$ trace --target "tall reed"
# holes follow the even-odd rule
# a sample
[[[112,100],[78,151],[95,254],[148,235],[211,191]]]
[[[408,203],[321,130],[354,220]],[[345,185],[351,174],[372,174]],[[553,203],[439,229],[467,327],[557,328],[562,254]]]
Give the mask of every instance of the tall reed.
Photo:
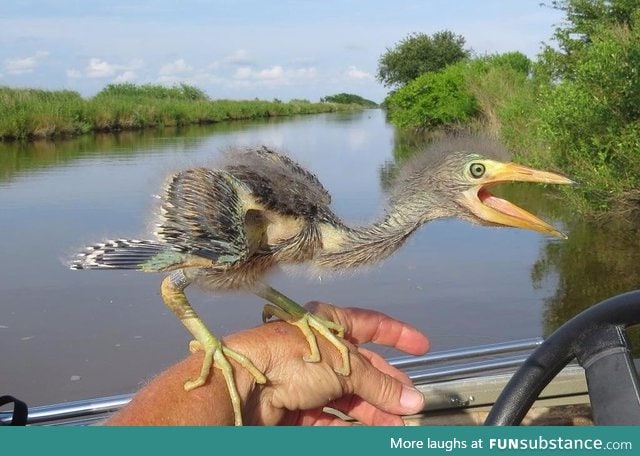
[[[288,102],[256,100],[237,100],[211,99],[200,89],[184,84],[172,87],[155,85],[111,84],[92,98],[84,99],[77,92],[65,90],[54,91],[0,87],[0,140],[51,138],[80,135],[91,132],[115,131],[199,124],[206,124],[230,120],[251,119],[362,109],[361,105],[322,102],[314,103],[304,100],[292,100]]]

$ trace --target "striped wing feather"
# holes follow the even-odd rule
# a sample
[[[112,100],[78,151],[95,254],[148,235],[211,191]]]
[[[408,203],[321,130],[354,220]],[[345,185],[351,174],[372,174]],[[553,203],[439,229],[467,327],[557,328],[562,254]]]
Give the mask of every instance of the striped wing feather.
[[[161,219],[156,234],[160,240],[182,251],[222,263],[231,264],[243,260],[247,255],[247,239],[244,226],[245,211],[237,190],[239,184],[228,172],[203,168],[193,168],[173,174],[167,184],[161,208]]]

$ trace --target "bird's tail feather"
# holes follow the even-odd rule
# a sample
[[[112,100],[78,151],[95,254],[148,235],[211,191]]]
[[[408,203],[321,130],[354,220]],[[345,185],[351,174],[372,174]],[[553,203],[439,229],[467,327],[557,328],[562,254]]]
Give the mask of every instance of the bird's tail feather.
[[[70,268],[75,270],[84,269],[147,269],[146,265],[153,262],[159,255],[162,256],[168,251],[168,247],[164,244],[151,240],[135,240],[119,239],[117,240],[109,240],[86,247],[70,264]]]

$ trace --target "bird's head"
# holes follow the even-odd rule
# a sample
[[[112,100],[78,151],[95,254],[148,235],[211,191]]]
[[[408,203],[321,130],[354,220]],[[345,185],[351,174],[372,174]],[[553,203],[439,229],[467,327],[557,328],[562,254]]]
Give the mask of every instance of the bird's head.
[[[437,216],[446,217],[458,217],[476,224],[492,226],[505,226],[529,229],[562,238],[567,238],[564,234],[532,214],[506,200],[496,197],[490,192],[491,188],[499,184],[509,182],[526,182],[550,184],[574,184],[572,180],[558,174],[534,169],[514,163],[496,161],[474,153],[464,152],[455,152],[449,154],[438,164],[430,169],[423,169],[419,177],[413,173],[414,181],[411,185],[431,189],[427,204],[431,208],[437,205]]]

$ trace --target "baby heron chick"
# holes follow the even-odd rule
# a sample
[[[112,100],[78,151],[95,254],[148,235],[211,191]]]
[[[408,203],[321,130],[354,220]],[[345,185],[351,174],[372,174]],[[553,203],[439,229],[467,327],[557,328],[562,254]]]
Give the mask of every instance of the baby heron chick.
[[[535,170],[511,163],[500,163],[469,152],[450,153],[435,165],[417,160],[400,177],[390,199],[390,206],[382,220],[368,227],[352,228],[344,224],[330,209],[330,195],[314,175],[287,157],[263,147],[231,153],[227,163],[218,169],[194,168],[176,173],[169,178],[161,198],[161,212],[155,240],[110,240],[87,247],[71,265],[71,269],[135,269],[147,272],[171,272],[162,282],[161,291],[164,302],[179,318],[195,339],[191,346],[192,350],[202,349],[206,353],[199,376],[185,383],[185,389],[189,390],[205,384],[212,365],[222,369],[234,408],[237,426],[242,424],[240,402],[228,357],[251,372],[258,383],[266,382],[265,376],[244,356],[226,347],[203,323],[186,298],[184,291],[189,284],[196,283],[206,289],[246,289],[268,300],[262,318],[275,316],[300,327],[309,344],[310,352],[304,359],[310,362],[319,361],[320,355],[313,329],[332,343],[341,353],[343,363],[334,370],[344,376],[350,373],[349,351],[339,338],[344,331],[338,324],[318,318],[260,280],[275,264],[308,262],[322,268],[349,268],[378,261],[390,255],[422,224],[442,217],[457,217],[483,225],[498,225],[526,228],[561,237],[561,233],[526,211],[489,193],[491,187],[502,182],[515,181],[568,184],[571,180],[556,174]]]

